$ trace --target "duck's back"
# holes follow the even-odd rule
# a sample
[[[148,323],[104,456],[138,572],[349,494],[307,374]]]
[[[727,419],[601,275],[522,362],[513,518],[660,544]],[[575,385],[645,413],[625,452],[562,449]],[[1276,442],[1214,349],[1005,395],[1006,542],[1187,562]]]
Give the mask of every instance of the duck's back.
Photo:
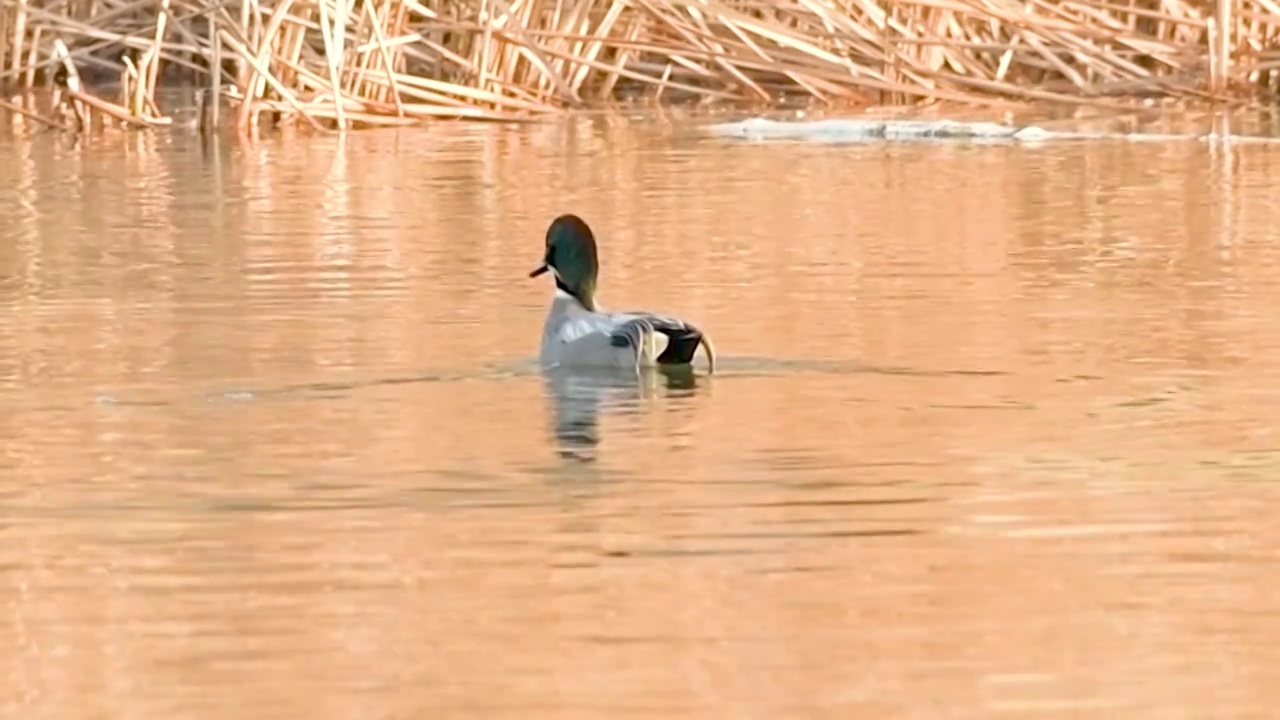
[[[637,364],[639,348],[643,346],[643,342],[635,344],[620,341],[618,334],[619,324],[617,317],[606,313],[593,312],[581,306],[573,297],[557,293],[545,322],[539,358],[542,366],[578,366],[635,368]]]

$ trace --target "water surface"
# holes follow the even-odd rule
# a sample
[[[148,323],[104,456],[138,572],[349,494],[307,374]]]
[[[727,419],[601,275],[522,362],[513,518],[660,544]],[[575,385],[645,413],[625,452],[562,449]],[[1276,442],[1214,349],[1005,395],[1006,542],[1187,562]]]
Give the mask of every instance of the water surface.
[[[1185,143],[762,145],[702,138],[681,127],[598,118],[521,129],[442,124],[427,129],[205,145],[185,134],[111,135],[80,144],[47,136],[0,141],[0,218],[0,716],[30,718],[351,718],[1266,717],[1276,705],[1280,470],[1280,152],[1268,146]],[[551,287],[525,277],[540,259],[546,222],[566,210],[586,217],[601,240],[604,303],[679,313],[711,332],[724,362],[714,377],[541,376],[531,365]]]

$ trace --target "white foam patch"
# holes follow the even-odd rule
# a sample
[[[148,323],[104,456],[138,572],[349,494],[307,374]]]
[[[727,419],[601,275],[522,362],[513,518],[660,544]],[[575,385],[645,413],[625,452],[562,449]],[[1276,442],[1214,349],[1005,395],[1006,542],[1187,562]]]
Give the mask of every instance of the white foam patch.
[[[1057,131],[1034,126],[1017,127],[990,122],[836,119],[805,121],[778,121],[761,118],[752,118],[742,121],[715,124],[704,127],[706,131],[715,136],[759,141],[770,140],[797,140],[834,143],[916,140],[964,140],[972,142],[1042,142],[1058,140],[1103,139],[1121,139],[1129,141],[1280,142],[1280,138],[1241,135],[1124,133]]]

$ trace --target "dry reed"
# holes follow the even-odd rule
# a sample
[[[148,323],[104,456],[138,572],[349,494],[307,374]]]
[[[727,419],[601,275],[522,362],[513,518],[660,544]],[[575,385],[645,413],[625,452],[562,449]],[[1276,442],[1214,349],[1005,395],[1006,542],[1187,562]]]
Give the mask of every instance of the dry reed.
[[[240,129],[258,127],[263,116],[320,129],[415,123],[429,118],[518,120],[629,97],[772,105],[799,99],[834,105],[1033,101],[1119,105],[1140,98],[1160,97],[1223,102],[1274,102],[1280,87],[1280,0],[899,0],[342,0],[4,0],[0,8],[0,83],[15,89],[54,83],[61,91],[61,117],[39,117],[44,125],[89,127],[94,114],[113,124],[152,126],[168,122],[154,96],[164,80],[197,83],[216,101],[203,103],[202,122],[214,126],[229,119]],[[118,100],[89,94],[87,76],[119,82]],[[234,112],[218,114],[224,101]]]

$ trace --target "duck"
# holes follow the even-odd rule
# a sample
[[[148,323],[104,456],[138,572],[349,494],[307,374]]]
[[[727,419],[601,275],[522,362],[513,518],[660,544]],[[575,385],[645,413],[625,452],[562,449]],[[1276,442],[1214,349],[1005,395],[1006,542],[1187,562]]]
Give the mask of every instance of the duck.
[[[555,278],[555,292],[545,321],[540,345],[539,362],[545,368],[601,368],[624,369],[691,367],[699,347],[703,349],[708,363],[708,375],[715,372],[715,350],[710,338],[694,325],[677,317],[644,311],[610,312],[599,306],[595,298],[600,264],[594,232],[582,218],[574,214],[564,214],[555,218],[546,229],[543,262],[528,275],[534,279],[549,271]]]

